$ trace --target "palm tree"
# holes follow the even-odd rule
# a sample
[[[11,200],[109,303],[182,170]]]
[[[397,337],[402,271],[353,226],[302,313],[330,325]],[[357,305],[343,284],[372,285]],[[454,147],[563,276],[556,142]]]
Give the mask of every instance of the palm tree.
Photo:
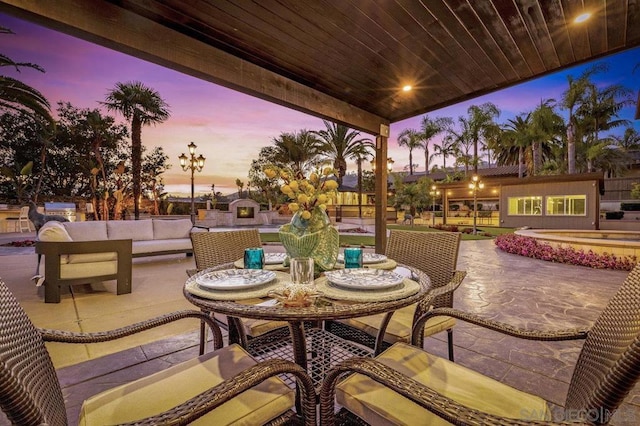
[[[470,106],[467,111],[469,116],[468,121],[468,136],[473,144],[474,151],[473,156],[474,174],[477,174],[478,168],[478,145],[484,141],[489,133],[492,132],[497,125],[493,120],[500,115],[500,111],[497,106],[492,103],[488,102],[479,106],[475,105]]]
[[[577,120],[574,114],[576,108],[579,107],[584,100],[588,89],[594,86],[590,79],[593,74],[606,70],[607,66],[601,62],[586,70],[580,77],[576,79],[572,76],[567,76],[569,87],[563,94],[561,103],[563,107],[569,111],[569,116],[567,126],[567,165],[569,174],[576,173],[576,139],[578,128]]]
[[[50,105],[48,101],[41,92],[11,77],[0,75],[0,111],[10,111],[23,113],[30,117],[43,119],[53,125],[54,121],[50,113]],[[0,53],[0,67],[11,67],[20,72],[22,68],[29,68],[41,72],[45,72],[43,68],[33,63],[17,62]],[[14,34],[12,31],[4,27],[0,27],[0,34]]]
[[[372,143],[370,139],[362,138],[358,139],[360,132],[343,125],[323,120],[326,129],[312,132],[322,140],[321,147],[322,151],[333,160],[333,166],[337,173],[336,173],[338,184],[341,185],[347,170],[347,158],[356,159],[358,158],[360,147],[363,143],[367,143],[372,147]]]
[[[357,165],[357,177],[358,199],[358,203],[359,217],[362,218],[362,193],[363,189],[362,174],[362,162],[370,160],[374,156],[369,149],[371,148],[375,149],[375,145],[371,142],[373,141],[367,139],[362,141],[358,146],[353,149],[350,155],[350,158],[355,160]]]
[[[514,119],[509,119],[503,129],[500,140],[495,149],[497,164],[502,165],[514,164],[514,156],[518,165],[518,178],[524,177],[525,157],[525,153],[528,149],[530,152],[532,138],[530,129],[531,119],[531,113],[517,115]]]
[[[452,146],[456,156],[456,164],[464,164],[465,170],[465,176],[468,175],[469,170],[469,166],[473,161],[470,152],[473,142],[471,135],[470,122],[466,117],[461,116],[457,119],[462,130],[458,131],[451,129],[448,132],[453,141]]]
[[[436,117],[435,119],[431,119],[427,114],[421,119],[421,127],[418,136],[422,147],[425,153],[425,176],[429,171],[429,142],[437,135],[449,129],[453,124],[453,120],[449,117]]]
[[[613,136],[617,145],[626,150],[636,150],[640,149],[640,133],[632,127],[628,127],[624,132],[623,136]]]
[[[134,206],[134,219],[139,220],[139,199],[141,192],[141,177],[142,147],[141,134],[142,126],[164,122],[170,115],[168,104],[160,97],[159,93],[140,82],[131,82],[123,83],[119,82],[107,95],[106,101],[102,103],[110,111],[116,111],[120,113],[131,122],[132,156],[131,154]]]
[[[321,142],[317,137],[314,132],[307,130],[300,130],[302,131],[291,133],[283,133],[272,141],[274,145],[272,150],[265,150],[266,160],[274,164],[289,167],[297,174],[303,174],[322,163],[322,155],[324,151],[322,148]]]
[[[457,153],[457,149],[455,139],[451,133],[450,128],[448,133],[442,140],[441,145],[434,144],[433,148],[434,152],[434,156],[437,155],[443,157],[443,169],[446,174],[446,159],[450,156],[455,156]]]
[[[595,86],[591,86],[588,91],[581,104],[576,111],[576,116],[580,117],[582,123],[587,137],[587,149],[600,144],[599,132],[608,130],[625,125],[629,125],[629,121],[622,119],[616,119],[618,114],[623,107],[633,103],[630,96],[631,92],[626,88],[620,85],[610,85],[603,88],[599,88]],[[605,143],[608,145],[609,141]]]
[[[413,176],[413,162],[412,151],[417,148],[421,146],[421,141],[419,133],[412,129],[404,129],[399,133],[397,142],[399,146],[406,146],[409,150],[409,174]]]
[[[541,171],[543,163],[546,159],[551,157],[551,146],[557,143],[558,139],[565,133],[565,124],[563,118],[556,112],[553,99],[541,100],[540,105],[531,113],[530,133],[532,138],[532,153],[533,167],[532,174],[537,175]]]

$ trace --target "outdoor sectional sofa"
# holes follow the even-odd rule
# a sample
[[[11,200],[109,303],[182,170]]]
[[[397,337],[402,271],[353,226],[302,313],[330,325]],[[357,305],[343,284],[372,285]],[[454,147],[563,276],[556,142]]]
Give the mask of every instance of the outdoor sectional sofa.
[[[113,279],[117,280],[117,295],[131,293],[132,267],[132,258],[137,257],[181,253],[191,255],[193,251],[190,235],[191,231],[205,231],[202,229],[193,227],[190,219],[163,220],[159,219],[150,220],[62,222],[48,222],[38,231],[37,254],[45,256],[45,303],[60,303],[60,286],[104,281]]]

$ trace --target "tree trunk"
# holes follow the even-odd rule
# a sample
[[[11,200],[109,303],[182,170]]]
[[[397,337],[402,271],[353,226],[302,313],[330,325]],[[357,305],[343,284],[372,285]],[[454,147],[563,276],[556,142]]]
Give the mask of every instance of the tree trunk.
[[[141,122],[140,117],[135,113],[132,119],[132,166],[133,194],[134,202],[134,219],[138,221],[140,216],[139,207],[139,200],[141,192],[141,158],[142,154],[141,135]]]
[[[573,175],[576,171],[576,162],[575,137],[574,126],[570,118],[569,125],[567,128],[567,139],[568,143],[567,147],[568,153],[567,152],[568,160],[568,173]]]
[[[429,172],[429,153],[428,148],[425,148],[425,174],[426,176]]]
[[[523,147],[519,147],[518,150],[518,176],[519,178],[523,178],[524,172],[524,158]]]

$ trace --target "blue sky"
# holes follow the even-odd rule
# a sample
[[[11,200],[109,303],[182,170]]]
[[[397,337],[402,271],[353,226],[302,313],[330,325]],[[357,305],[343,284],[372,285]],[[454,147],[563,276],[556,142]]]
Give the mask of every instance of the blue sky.
[[[36,63],[46,70],[44,74],[28,69],[17,72],[2,70],[8,75],[15,77],[41,91],[47,98],[55,110],[58,101],[69,102],[80,108],[97,108],[117,82],[140,81],[158,91],[170,106],[171,116],[166,122],[156,126],[143,128],[142,143],[150,149],[162,145],[173,166],[165,175],[166,190],[171,193],[188,193],[190,175],[179,167],[177,158],[192,140],[198,147],[198,153],[208,158],[204,170],[196,176],[196,192],[210,192],[211,184],[216,184],[216,190],[225,193],[236,191],[235,179],[247,180],[247,172],[252,160],[257,157],[261,147],[267,146],[282,133],[298,131],[302,129],[317,130],[325,128],[321,119],[254,98],[64,34],[0,13],[0,26],[11,29],[16,35],[3,35],[0,39],[0,51],[15,61]],[[447,116],[455,119],[464,114],[470,105],[493,101],[501,110],[500,123],[520,113],[532,110],[542,99],[559,98],[567,87],[567,75],[579,76],[590,63],[559,72],[469,101],[429,113],[430,117]],[[597,77],[598,85],[621,84],[637,93],[640,86],[640,69],[633,74],[633,67],[640,63],[640,47],[599,60],[610,63],[610,71]],[[394,170],[399,171],[409,164],[409,150],[397,147],[396,137],[401,130],[408,128],[418,129],[422,115],[392,124],[389,142],[389,154],[394,160]],[[635,128],[640,130],[640,123],[633,120],[635,106],[622,111],[621,117],[630,120]],[[424,157],[422,151],[414,151],[414,162],[424,169]]]

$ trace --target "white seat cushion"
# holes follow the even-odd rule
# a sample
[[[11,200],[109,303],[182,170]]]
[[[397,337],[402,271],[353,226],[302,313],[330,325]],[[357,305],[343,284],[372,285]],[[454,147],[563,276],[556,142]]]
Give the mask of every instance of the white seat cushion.
[[[395,311],[389,322],[384,337],[384,341],[391,344],[398,342],[410,343],[415,308],[415,304]],[[377,335],[381,323],[384,317],[384,313],[370,316],[346,319],[339,321],[363,331],[373,336]],[[430,319],[426,322],[424,330],[424,336],[429,336],[454,327],[455,325],[455,318],[443,316],[439,316]]]
[[[115,424],[132,421],[154,415],[176,406],[250,367],[257,363],[238,345],[231,345],[132,382],[101,393],[86,400],[82,405],[79,424],[85,426]],[[198,425],[261,425],[282,414],[293,407],[296,393],[277,377],[273,377],[234,398],[191,424]]]
[[[450,398],[465,406],[484,412],[509,418],[532,420],[551,420],[551,414],[546,403],[542,398],[520,391],[474,371],[406,344],[397,343],[376,358],[382,363]],[[336,389],[337,402],[372,425],[406,425],[410,424],[437,425],[446,425],[450,424],[429,411],[380,384],[360,374],[353,374],[338,385]]]

